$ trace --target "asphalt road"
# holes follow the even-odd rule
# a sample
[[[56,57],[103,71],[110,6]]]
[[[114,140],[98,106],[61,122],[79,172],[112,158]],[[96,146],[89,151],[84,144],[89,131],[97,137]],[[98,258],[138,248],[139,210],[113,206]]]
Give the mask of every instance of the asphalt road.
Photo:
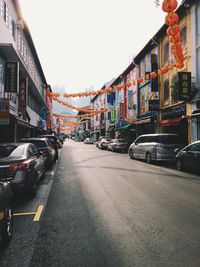
[[[155,165],[149,165],[143,162],[129,159],[128,155],[99,150],[93,145],[88,145],[70,140],[66,140],[56,170],[50,194],[45,193],[48,200],[44,205],[44,211],[38,224],[29,226],[31,230],[28,236],[28,242],[21,240],[21,247],[19,242],[17,253],[9,248],[0,262],[0,266],[28,266],[32,267],[39,266],[103,266],[139,266],[163,266],[171,267],[186,266],[200,266],[200,177]],[[23,222],[17,230],[21,232],[28,227],[28,222]],[[15,258],[15,263],[8,260],[9,253]],[[24,256],[24,261],[19,259],[21,249]],[[25,257],[24,249],[29,253]],[[10,245],[13,246],[14,239]]]

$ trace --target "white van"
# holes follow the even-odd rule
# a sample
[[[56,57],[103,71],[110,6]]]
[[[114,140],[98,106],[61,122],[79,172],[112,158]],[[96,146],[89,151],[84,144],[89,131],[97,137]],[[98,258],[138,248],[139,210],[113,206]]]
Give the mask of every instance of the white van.
[[[166,133],[168,134],[147,134],[139,136],[130,146],[128,152],[131,159],[135,158],[136,159],[142,159],[146,160],[146,162],[150,164],[153,161],[168,161],[175,160],[175,157],[181,147],[179,135],[175,134],[170,134]]]

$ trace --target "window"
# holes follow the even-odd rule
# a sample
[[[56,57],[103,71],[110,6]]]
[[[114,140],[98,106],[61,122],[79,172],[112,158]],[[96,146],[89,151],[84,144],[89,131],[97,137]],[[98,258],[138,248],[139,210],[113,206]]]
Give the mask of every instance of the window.
[[[169,43],[168,42],[164,44],[163,47],[163,64],[165,64],[169,59]]]
[[[164,83],[164,101],[168,100],[169,98],[169,80],[165,80]]]
[[[6,18],[5,22],[6,20],[6,24],[9,28],[9,18],[8,7],[6,5]]]
[[[11,33],[12,35],[14,40],[16,40],[16,25],[14,21],[12,19],[11,23],[12,27],[12,32]]]
[[[194,144],[189,147],[188,151],[200,152],[200,144],[198,143],[196,144]]]
[[[4,0],[4,4],[2,5],[4,5],[3,10],[4,21],[6,22],[6,4]]]
[[[1,16],[4,17],[4,4],[3,0],[1,0],[0,7]]]
[[[185,48],[187,44],[187,33],[186,26],[184,26],[181,30],[180,34],[181,34],[182,43],[182,47]]]
[[[0,83],[3,84],[4,80],[3,81],[4,77],[3,79],[4,75],[3,63],[0,61]]]

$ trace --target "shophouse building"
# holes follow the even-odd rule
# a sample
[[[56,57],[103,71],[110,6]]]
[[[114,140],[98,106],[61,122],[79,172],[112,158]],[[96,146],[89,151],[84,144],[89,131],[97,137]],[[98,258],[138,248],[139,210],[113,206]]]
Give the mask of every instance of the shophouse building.
[[[190,1],[185,1],[184,4],[186,7],[190,8],[191,20],[191,57],[192,65],[191,69],[192,73],[192,87],[194,91],[194,96],[191,102],[192,107],[191,108],[191,115],[188,116],[188,119],[191,121],[192,127],[191,141],[193,141],[200,140],[200,1],[196,0],[192,0]]]
[[[136,137],[142,134],[154,133],[158,131],[158,111],[159,97],[158,78],[154,78],[154,79],[150,77],[150,73],[158,70],[159,65],[158,64],[158,45],[156,36],[154,36],[136,56],[134,60],[135,65],[137,66],[135,74],[137,75],[136,79],[142,79],[140,83],[137,83],[137,103],[134,99],[134,109],[137,109],[137,119],[134,121],[135,125]],[[152,102],[157,104],[152,105]]]
[[[46,130],[46,110],[45,92],[47,83],[32,39],[29,29],[22,16],[18,0],[0,0],[0,84],[0,141],[16,141],[25,136],[33,136],[43,132]]]
[[[159,76],[160,86],[160,95],[159,93],[160,101],[159,126],[159,131],[165,133],[175,133],[180,135],[182,144],[186,144],[192,142],[191,133],[191,122],[187,119],[187,115],[191,114],[191,100],[192,96],[186,96],[181,94],[183,87],[178,81],[182,75],[188,74],[190,77],[191,71],[191,20],[190,11],[188,7],[182,4],[181,4],[176,11],[179,16],[179,24],[181,31],[182,46],[184,58],[184,65],[183,69],[174,68],[166,73]],[[175,63],[175,59],[171,51],[171,45],[170,47],[168,36],[166,32],[167,28],[165,24],[160,31],[164,30],[163,34],[159,37],[159,65],[161,69]]]

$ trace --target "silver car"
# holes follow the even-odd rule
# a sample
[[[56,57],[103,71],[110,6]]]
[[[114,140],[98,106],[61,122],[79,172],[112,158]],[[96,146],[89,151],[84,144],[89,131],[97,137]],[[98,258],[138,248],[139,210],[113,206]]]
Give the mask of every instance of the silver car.
[[[180,149],[180,140],[179,135],[175,134],[145,134],[147,135],[142,135],[137,138],[130,146],[128,152],[131,159],[135,158],[136,159],[141,159],[146,160],[146,162],[150,164],[153,161],[168,161],[175,160],[175,157],[177,153]]]

